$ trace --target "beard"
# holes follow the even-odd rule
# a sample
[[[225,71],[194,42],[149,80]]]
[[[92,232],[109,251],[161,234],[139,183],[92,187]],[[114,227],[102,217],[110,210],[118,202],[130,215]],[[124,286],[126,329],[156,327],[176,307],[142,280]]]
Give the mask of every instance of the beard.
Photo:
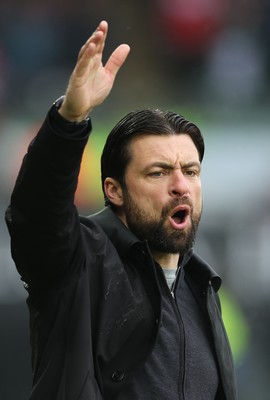
[[[186,197],[172,199],[168,204],[163,207],[160,218],[153,218],[149,217],[149,213],[138,207],[126,190],[124,190],[124,211],[128,228],[141,240],[147,240],[150,249],[164,253],[179,254],[182,256],[191,249],[195,241],[196,234],[200,220],[202,209],[195,215],[193,206],[190,199]],[[188,228],[180,230],[175,230],[169,229],[166,225],[170,211],[181,204],[187,204],[190,208],[190,217],[191,223]]]

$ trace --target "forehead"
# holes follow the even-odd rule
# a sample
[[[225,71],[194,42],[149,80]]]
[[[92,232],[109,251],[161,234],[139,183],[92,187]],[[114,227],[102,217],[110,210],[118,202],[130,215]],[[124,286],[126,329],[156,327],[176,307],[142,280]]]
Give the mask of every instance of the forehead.
[[[135,163],[143,164],[158,160],[173,163],[178,161],[181,162],[199,161],[199,156],[197,148],[191,138],[188,134],[178,134],[174,135],[143,135],[136,137],[132,140],[130,145],[131,155],[131,163]]]

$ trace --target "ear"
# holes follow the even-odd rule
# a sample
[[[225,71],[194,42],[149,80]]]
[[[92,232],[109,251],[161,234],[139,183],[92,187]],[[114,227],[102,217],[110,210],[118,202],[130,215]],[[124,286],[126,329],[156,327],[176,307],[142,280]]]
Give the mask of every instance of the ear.
[[[122,189],[120,183],[116,180],[110,177],[107,177],[104,182],[104,190],[107,197],[110,202],[116,206],[122,206],[123,204],[123,194]]]

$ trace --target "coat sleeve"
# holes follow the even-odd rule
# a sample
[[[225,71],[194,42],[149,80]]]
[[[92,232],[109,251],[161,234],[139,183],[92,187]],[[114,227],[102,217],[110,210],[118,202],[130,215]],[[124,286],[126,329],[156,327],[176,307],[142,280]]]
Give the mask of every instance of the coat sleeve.
[[[80,226],[76,208],[74,204],[74,199],[83,151],[87,142],[91,125],[90,121],[82,126],[77,125],[71,128],[75,133],[71,133],[70,124],[66,122],[66,133],[62,123],[61,127],[55,116],[56,112],[53,107],[48,114],[45,121],[37,135],[31,143],[25,156],[11,197],[11,201],[6,213],[6,221],[11,238],[11,250],[14,261],[23,281],[29,286],[40,288],[45,287],[62,278],[67,269],[76,268],[82,263],[83,251],[80,234]]]

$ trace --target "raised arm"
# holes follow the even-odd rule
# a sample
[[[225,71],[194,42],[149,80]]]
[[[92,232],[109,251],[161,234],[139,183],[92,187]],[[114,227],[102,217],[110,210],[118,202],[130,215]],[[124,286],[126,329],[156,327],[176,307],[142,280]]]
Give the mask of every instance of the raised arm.
[[[130,49],[128,45],[123,44],[116,48],[109,58],[106,64],[103,67],[102,60],[102,56],[108,29],[108,25],[106,21],[102,21],[99,25],[96,30],[87,41],[80,50],[77,63],[70,78],[64,101],[59,112],[66,120],[79,122],[82,121],[95,107],[103,102],[111,91],[116,75],[128,55]]]
[[[108,28],[107,22],[103,21],[81,49],[74,70],[71,75],[64,99],[59,110],[55,105],[51,108],[43,125],[29,147],[17,179],[11,198],[11,203],[6,214],[6,218],[12,241],[12,254],[18,270],[26,283],[33,287],[46,286],[52,281],[62,277],[66,270],[72,271],[80,264],[80,260],[83,256],[80,225],[77,211],[74,205],[74,199],[83,151],[87,142],[91,128],[91,122],[85,118],[93,108],[103,102],[111,90],[117,73],[124,62],[129,52],[129,46],[122,44],[113,52],[104,67],[102,63],[102,56]]]

